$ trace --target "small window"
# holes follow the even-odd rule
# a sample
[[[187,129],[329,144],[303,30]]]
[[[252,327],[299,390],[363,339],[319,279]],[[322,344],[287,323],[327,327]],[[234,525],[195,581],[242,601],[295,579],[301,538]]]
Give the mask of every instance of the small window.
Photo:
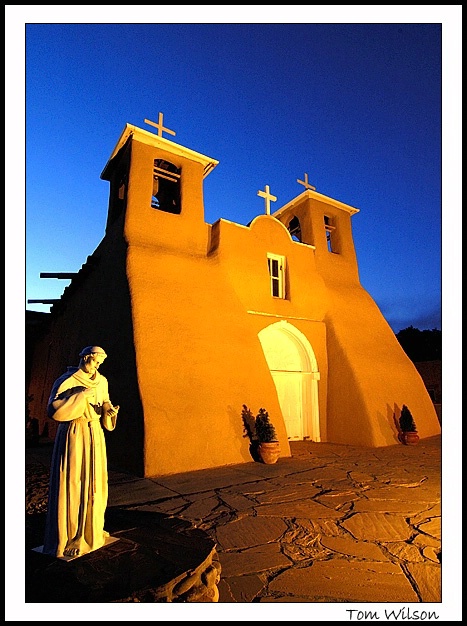
[[[283,256],[268,253],[267,257],[268,263],[268,268],[270,277],[271,295],[278,298],[285,298],[285,257]]]
[[[293,240],[300,242],[302,241],[301,228],[299,219],[295,216],[290,220],[288,227],[288,229]]]
[[[121,183],[118,190],[118,199],[121,200],[125,200],[126,194],[126,185],[124,181],[121,181]]]
[[[325,229],[326,233],[327,247],[329,252],[336,252],[334,241],[334,236],[333,234],[335,230],[335,226],[334,226],[330,217],[325,215],[324,217]]]
[[[162,211],[177,214],[181,214],[180,189],[180,169],[171,163],[161,159],[154,160],[153,183],[151,207]]]

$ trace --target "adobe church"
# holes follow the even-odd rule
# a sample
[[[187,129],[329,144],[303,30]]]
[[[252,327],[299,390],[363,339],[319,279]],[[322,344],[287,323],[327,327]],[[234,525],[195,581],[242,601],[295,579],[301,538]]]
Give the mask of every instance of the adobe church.
[[[46,417],[46,405],[53,382],[70,365],[78,365],[80,349],[87,345],[101,345],[109,355],[100,371],[108,378],[112,402],[121,406],[116,429],[106,436],[109,466],[144,477],[155,476],[252,461],[241,417],[243,403],[256,414],[261,406],[267,410],[276,429],[282,456],[291,456],[289,441],[306,440],[378,447],[399,444],[396,420],[404,403],[411,410],[421,439],[440,433],[439,421],[425,385],[371,296],[361,287],[350,219],[359,210],[316,191],[304,175],[303,191],[286,205],[272,213],[269,185],[258,193],[265,201],[265,214],[255,217],[247,227],[221,218],[211,225],[204,221],[203,182],[219,162],[165,138],[162,132],[176,134],[163,127],[161,113],[158,124],[144,120],[158,129],[156,134],[127,123],[100,177],[110,183],[107,225],[102,241],[76,274],[40,275],[73,279],[51,310],[50,320],[34,351],[28,394],[33,394],[30,411],[53,436],[55,423]]]

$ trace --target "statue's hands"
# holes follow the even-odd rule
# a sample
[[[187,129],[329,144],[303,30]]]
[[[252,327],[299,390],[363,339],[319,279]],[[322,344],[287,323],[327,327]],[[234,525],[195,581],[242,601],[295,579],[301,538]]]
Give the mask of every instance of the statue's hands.
[[[117,415],[119,410],[119,405],[111,405],[113,404],[109,402],[105,402],[107,403],[104,403],[104,408],[107,416],[112,417]]]
[[[56,400],[66,400],[70,398],[74,395],[81,392],[86,392],[93,391],[83,386],[77,386],[66,389],[62,392],[56,397]],[[87,394],[85,395],[89,395],[91,394]]]

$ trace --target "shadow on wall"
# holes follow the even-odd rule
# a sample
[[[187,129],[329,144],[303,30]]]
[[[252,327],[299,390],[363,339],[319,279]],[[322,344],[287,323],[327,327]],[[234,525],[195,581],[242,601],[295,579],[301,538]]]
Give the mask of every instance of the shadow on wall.
[[[395,403],[393,408],[387,403],[387,422],[389,423],[392,433],[393,433],[394,443],[400,443],[400,432],[399,419],[401,411],[400,407]]]
[[[243,438],[248,438],[249,442],[249,450],[251,457],[253,461],[258,462],[261,460],[259,453],[259,443],[258,439],[256,435],[255,417],[247,406],[243,404],[242,408],[241,417],[243,425]]]
[[[241,431],[242,423],[239,417],[239,411],[230,405],[227,408],[227,412],[231,423],[235,432],[239,431],[239,435],[241,435]],[[248,436],[244,434],[238,438],[240,445],[239,450],[242,458],[246,461],[257,460],[257,459],[253,457],[251,447],[247,448],[247,443],[243,440]]]
[[[362,430],[362,420],[356,411],[348,411],[347,406],[365,407],[365,396],[351,360],[332,324],[327,324],[327,332],[328,344],[333,346],[332,353],[328,352],[328,371],[335,371],[336,375],[328,378],[328,395],[327,414],[328,418],[327,429],[327,441],[338,443],[347,443],[374,447],[373,432],[375,424],[369,422],[369,418],[365,416],[366,429]],[[339,399],[343,397],[347,398],[345,404]],[[381,414],[381,420],[377,423],[382,424],[384,416]],[[345,423],[345,433],[341,425]]]

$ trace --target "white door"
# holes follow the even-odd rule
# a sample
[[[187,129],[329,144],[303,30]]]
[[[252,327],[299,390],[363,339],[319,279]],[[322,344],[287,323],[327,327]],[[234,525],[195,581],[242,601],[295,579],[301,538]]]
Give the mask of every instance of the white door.
[[[288,437],[289,440],[300,440],[304,439],[302,410],[303,410],[301,374],[296,372],[284,372],[272,371],[271,373],[275,384],[281,409],[283,416]]]
[[[309,438],[315,441],[320,441],[318,390],[319,373],[315,356],[307,337],[287,321],[280,321],[262,329],[258,335],[275,385],[289,440],[300,440]]]

